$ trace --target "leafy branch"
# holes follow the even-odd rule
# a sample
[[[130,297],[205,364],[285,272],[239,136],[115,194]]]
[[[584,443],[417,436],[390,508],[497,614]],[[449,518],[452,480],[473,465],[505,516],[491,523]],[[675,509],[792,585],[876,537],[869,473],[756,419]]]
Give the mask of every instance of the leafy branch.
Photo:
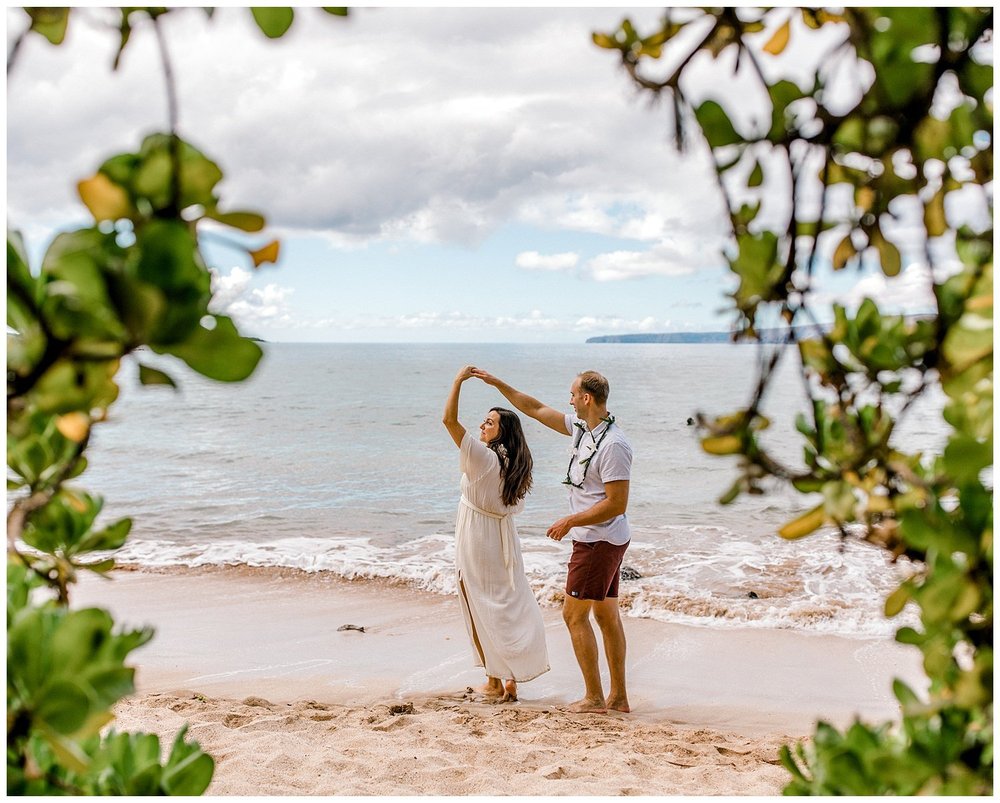
[[[215,762],[180,730],[163,762],[157,736],[106,732],[116,701],[134,692],[134,669],[124,664],[129,654],[153,637],[150,629],[119,631],[107,612],[98,608],[70,610],[70,589],[81,570],[106,575],[116,565],[109,555],[124,545],[133,524],[129,518],[98,525],[104,501],[72,485],[87,468],[86,453],[94,425],[104,421],[119,392],[116,376],[122,360],[143,348],[180,360],[202,375],[221,381],[241,381],[253,372],[262,354],[259,345],[241,335],[230,318],[211,313],[211,274],[200,252],[201,229],[206,220],[251,235],[265,229],[265,218],[256,212],[225,209],[215,190],[224,175],[216,163],[178,135],[179,110],[172,62],[162,27],[163,15],[184,9],[136,7],[117,9],[119,46],[113,66],[116,70],[135,30],[150,24],[159,51],[167,98],[168,132],[147,136],[136,151],[113,155],[76,186],[81,200],[93,217],[93,225],[56,235],[38,266],[30,266],[20,234],[7,232],[7,457],[10,504],[7,520],[7,696],[8,701],[7,794],[200,795],[211,781]],[[94,21],[89,9],[29,8],[26,27],[15,39],[6,63],[9,80],[26,37],[38,35],[59,46],[72,20]],[[254,9],[254,18],[265,35],[276,39],[292,25],[293,9]],[[256,266],[279,259],[277,240],[252,248],[234,242]],[[141,384],[177,386],[172,375],[139,359]],[[324,9],[342,17],[346,9]]]
[[[769,477],[821,500],[778,532],[798,539],[827,525],[846,538],[852,531],[896,557],[909,557],[916,570],[884,603],[890,617],[912,602],[920,612],[921,629],[900,628],[896,640],[920,648],[931,687],[926,701],[897,681],[894,690],[904,713],[901,726],[856,724],[844,734],[821,722],[812,745],[784,751],[791,793],[988,793],[992,788],[992,481],[986,479],[992,465],[992,227],[980,231],[950,218],[945,199],[961,190],[975,191],[992,214],[992,66],[988,52],[993,23],[992,9],[686,9],[644,36],[626,19],[614,33],[594,33],[596,45],[619,53],[621,64],[640,88],[673,99],[675,143],[686,148],[692,126],[712,151],[717,186],[729,210],[731,235],[725,256],[738,285],[730,297],[735,317],[734,338],[755,340],[758,315],[765,311],[786,324],[786,340],[760,361],[758,380],[745,409],[717,418],[699,417],[706,452],[737,457],[739,477],[720,501],[730,503],[742,493],[762,493]],[[925,269],[934,311],[916,318],[885,314],[868,298],[852,313],[838,303],[823,311],[814,297],[817,269],[859,269],[874,262],[889,280],[902,272],[903,256],[891,233],[894,223],[923,225],[923,242],[906,244]],[[759,412],[778,361],[795,347],[809,407],[795,422],[803,438],[804,467],[792,469],[770,455],[760,436],[770,422]],[[740,132],[732,120],[733,103],[699,97],[692,75],[705,55],[717,59],[734,50],[734,75],[752,80],[768,99],[750,133]],[[943,390],[948,440],[942,454],[905,453],[892,442],[898,423],[931,388]],[[780,58],[794,37],[828,49],[819,58],[808,90],[763,68],[765,58]],[[665,79],[650,76],[650,66],[669,54],[677,64]],[[789,210],[777,221],[760,214],[764,205]],[[818,198],[818,214],[805,200]]]

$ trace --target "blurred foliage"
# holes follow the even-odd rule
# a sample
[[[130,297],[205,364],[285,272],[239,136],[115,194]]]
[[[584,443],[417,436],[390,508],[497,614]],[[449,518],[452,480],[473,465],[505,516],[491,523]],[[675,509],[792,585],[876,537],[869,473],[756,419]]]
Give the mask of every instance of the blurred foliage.
[[[978,204],[992,221],[992,8],[680,9],[667,14],[658,29],[643,36],[627,19],[616,32],[593,34],[596,45],[616,52],[639,87],[670,100],[676,143],[685,148],[694,129],[708,145],[732,225],[728,262],[736,283],[731,297],[738,339],[755,340],[759,317],[786,322],[788,345],[762,357],[757,387],[747,407],[723,418],[699,418],[706,452],[737,457],[740,477],[720,501],[731,502],[742,493],[764,493],[766,482],[786,481],[814,499],[810,511],[781,527],[780,535],[794,539],[833,525],[846,539],[854,533],[913,564],[914,574],[885,600],[885,613],[894,617],[910,602],[919,608],[920,627],[899,629],[896,640],[920,648],[930,688],[922,695],[896,681],[902,722],[871,726],[858,721],[843,733],[820,722],[813,741],[783,750],[790,794],[991,794],[993,783],[993,505],[993,223],[980,230],[959,216],[963,205]],[[814,275],[821,266],[839,270],[875,265],[890,279],[905,265],[923,268],[934,312],[916,317],[886,314],[869,298],[853,312],[834,304],[831,316],[818,314]],[[770,454],[761,434],[769,423],[758,410],[779,359],[798,354],[810,411],[795,422],[803,438],[803,467],[789,467]],[[913,404],[932,389],[941,389],[949,440],[940,455],[907,451],[891,437]],[[815,72],[799,83],[780,76],[794,47],[815,57]],[[719,72],[730,67],[741,82],[738,100],[720,89]]]
[[[170,132],[146,136],[136,152],[113,155],[76,186],[81,200],[94,219],[93,225],[56,235],[38,266],[31,266],[20,234],[7,230],[7,456],[9,505],[7,523],[7,794],[201,795],[211,782],[215,762],[181,731],[164,758],[156,735],[102,732],[113,719],[113,705],[134,691],[134,670],[126,665],[127,655],[153,638],[151,629],[117,630],[109,613],[98,608],[70,609],[70,590],[80,570],[106,575],[115,565],[109,554],[126,543],[132,520],[98,523],[103,501],[72,484],[87,469],[86,450],[94,426],[105,420],[119,393],[116,375],[124,357],[138,361],[141,384],[176,386],[173,376],[144,362],[143,350],[174,357],[205,377],[237,382],[251,375],[263,353],[255,342],[240,335],[232,319],[210,312],[213,282],[199,247],[199,231],[204,221],[254,235],[265,227],[265,219],[255,212],[225,209],[215,191],[224,175],[217,164],[177,134],[172,77],[159,19],[184,9],[120,8],[116,68],[136,26],[152,26],[163,60],[171,119]],[[28,8],[26,28],[14,40],[8,56],[8,76],[25,37],[38,35],[59,46],[78,17],[86,23],[88,9]],[[279,37],[292,24],[293,9],[252,9],[253,17],[266,37]],[[278,241],[248,246],[231,241],[256,266],[278,260]],[[343,16],[347,10],[328,8],[327,12]]]

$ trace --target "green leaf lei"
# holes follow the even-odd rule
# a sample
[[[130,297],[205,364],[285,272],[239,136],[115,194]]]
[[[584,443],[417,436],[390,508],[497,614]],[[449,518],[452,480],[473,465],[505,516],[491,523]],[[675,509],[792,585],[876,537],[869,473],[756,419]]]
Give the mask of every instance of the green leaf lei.
[[[578,462],[584,467],[583,475],[579,483],[574,483],[571,478],[570,473],[574,459],[578,456],[579,446],[586,431],[585,425],[581,422],[575,422],[574,425],[579,431],[576,436],[573,447],[573,452],[568,463],[566,477],[561,483],[582,489],[588,472],[590,463],[595,456],[615,419],[612,414],[600,420],[606,422],[606,427],[599,439],[596,439],[593,452],[586,458]]]

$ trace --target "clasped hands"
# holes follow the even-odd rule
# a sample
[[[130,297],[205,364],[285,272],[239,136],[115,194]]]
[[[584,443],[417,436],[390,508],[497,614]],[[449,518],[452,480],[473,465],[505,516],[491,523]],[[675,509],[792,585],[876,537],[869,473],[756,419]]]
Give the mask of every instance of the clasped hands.
[[[470,378],[477,378],[489,384],[495,384],[496,378],[486,371],[471,365],[466,365],[458,371],[455,379],[459,382],[463,382]]]

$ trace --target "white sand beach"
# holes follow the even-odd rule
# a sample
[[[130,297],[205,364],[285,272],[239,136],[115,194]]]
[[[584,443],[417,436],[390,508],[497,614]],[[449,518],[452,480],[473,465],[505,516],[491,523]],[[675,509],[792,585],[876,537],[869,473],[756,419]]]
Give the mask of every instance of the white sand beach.
[[[472,663],[457,600],[399,585],[345,581],[293,571],[227,569],[116,572],[111,582],[88,576],[76,588],[73,607],[109,607],[120,625],[153,625],[158,633],[151,643],[132,654],[139,693],[118,705],[115,727],[172,737],[183,723],[218,763],[209,795],[777,795],[788,777],[778,761],[780,744],[811,734],[817,718],[843,726],[857,716],[876,722],[898,716],[890,682],[899,676],[918,689],[923,684],[918,652],[886,640],[863,640],[779,630],[689,627],[626,617],[631,714],[571,714],[565,708],[583,689],[559,610],[544,608],[552,671],[520,687],[518,703],[497,705],[468,690],[484,680]],[[339,630],[346,623],[365,630]]]

